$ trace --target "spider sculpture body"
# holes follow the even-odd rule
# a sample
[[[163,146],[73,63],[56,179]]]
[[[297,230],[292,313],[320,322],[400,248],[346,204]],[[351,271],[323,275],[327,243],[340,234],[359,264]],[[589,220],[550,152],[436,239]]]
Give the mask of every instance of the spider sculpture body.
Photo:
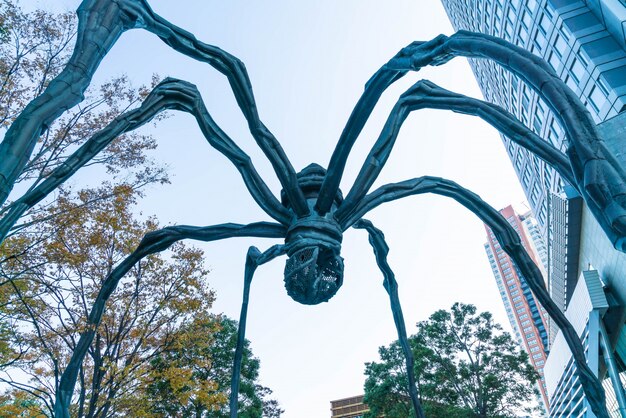
[[[394,274],[386,260],[388,249],[383,233],[363,217],[379,204],[428,192],[450,197],[477,215],[494,233],[502,248],[514,261],[537,298],[561,330],[571,350],[586,397],[597,417],[608,418],[602,386],[586,364],[585,354],[577,333],[550,297],[538,268],[524,249],[516,232],[500,214],[476,195],[447,179],[424,176],[369,190],[388,159],[402,124],[412,111],[424,108],[445,109],[480,117],[514,141],[554,167],[567,182],[576,188],[617,250],[626,251],[626,174],[605,146],[584,106],[544,61],[522,49],[494,37],[462,31],[448,37],[442,35],[428,42],[415,42],[399,52],[369,80],[344,129],[326,170],[315,163],[296,173],[275,137],[261,122],[244,63],[219,48],[204,43],[154,13],[145,0],[84,0],[78,10],[79,25],[74,54],[61,74],[51,82],[42,95],[33,100],[11,126],[0,146],[0,204],[5,201],[15,180],[27,162],[41,131],[81,99],[103,57],[126,30],[140,28],[150,31],[180,53],[206,63],[226,75],[255,140],[270,161],[283,188],[280,199],[273,195],[246,155],[213,120],[194,84],[167,78],[150,93],[139,108],[123,113],[90,139],[38,185],[7,207],[0,221],[0,237],[4,239],[16,220],[82,167],[116,137],[139,127],[167,109],[192,113],[209,144],[232,161],[257,204],[276,222],[259,222],[247,225],[225,224],[210,226],[170,226],[146,235],[135,251],[116,267],[104,281],[92,307],[86,326],[56,388],[55,416],[67,418],[80,366],[93,340],[108,299],[125,273],[145,256],[164,250],[180,239],[212,241],[241,236],[273,238],[285,240],[263,252],[251,246],[247,254],[237,350],[234,361],[230,406],[231,417],[236,418],[240,369],[251,280],[256,267],[284,254],[288,255],[284,277],[287,294],[300,303],[312,305],[327,301],[334,296],[343,283],[342,233],[350,227],[366,230],[383,277],[397,331],[406,358],[412,404],[417,417],[424,417],[412,372],[413,357],[409,346]],[[430,65],[440,65],[457,56],[492,59],[519,77],[540,95],[561,121],[570,142],[565,155],[540,138],[507,111],[495,105],[454,93],[425,80],[419,81],[399,98],[349,193],[343,198],[339,185],[348,155],[378,100],[388,86],[409,72]]]
[[[327,301],[335,295],[343,282],[343,259],[340,255],[343,230],[333,215],[337,206],[343,199],[339,190],[330,212],[323,216],[317,213],[314,209],[326,171],[320,166],[312,163],[298,174],[298,185],[303,192],[304,196],[311,211],[309,215],[301,219],[297,219],[289,226],[285,239],[285,248],[288,258],[285,266],[284,279],[287,292],[295,301],[303,304],[312,305]],[[283,202],[289,209],[289,201],[283,197]]]

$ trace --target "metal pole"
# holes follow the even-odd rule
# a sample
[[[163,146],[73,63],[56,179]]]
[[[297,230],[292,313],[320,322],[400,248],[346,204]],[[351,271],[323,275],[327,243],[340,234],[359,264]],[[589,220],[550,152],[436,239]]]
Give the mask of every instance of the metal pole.
[[[608,336],[602,320],[600,320],[600,343],[602,348],[604,360],[613,386],[617,401],[619,410],[622,418],[626,418],[626,397],[623,386],[620,379]]]

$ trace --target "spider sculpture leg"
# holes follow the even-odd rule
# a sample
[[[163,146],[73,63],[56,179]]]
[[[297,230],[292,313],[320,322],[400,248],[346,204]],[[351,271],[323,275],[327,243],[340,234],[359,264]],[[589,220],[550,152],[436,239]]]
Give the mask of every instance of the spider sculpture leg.
[[[576,185],[597,220],[616,249],[626,253],[626,175],[626,171],[620,165],[601,139],[591,116],[574,92],[562,81],[545,61],[529,52],[502,39],[478,33],[460,31],[449,37],[441,35],[429,42],[415,42],[402,50],[376,73],[366,85],[365,90],[344,129],[329,164],[329,175],[322,186],[316,208],[321,215],[330,210],[332,199],[338,189],[349,153],[378,99],[389,85],[410,71],[419,71],[423,66],[443,64],[457,56],[491,59],[519,77],[543,99],[561,122],[569,141],[567,153]]]
[[[477,195],[449,180],[436,177],[422,177],[402,182],[385,185],[365,197],[361,203],[353,212],[338,220],[343,228],[347,228],[359,221],[366,213],[380,204],[416,194],[432,193],[450,197],[457,201],[471,211],[490,227],[502,248],[511,258],[522,274],[522,278],[528,285],[540,303],[561,330],[571,352],[580,382],[586,397],[593,411],[598,418],[609,418],[605,401],[605,394],[600,382],[587,365],[585,352],[580,339],[573,326],[552,300],[545,286],[542,274],[524,248],[517,233],[501,214],[484,201]]]
[[[577,188],[578,186],[570,166],[568,157],[550,144],[542,139],[508,112],[496,105],[446,90],[427,80],[420,80],[404,93],[393,108],[379,137],[367,157],[354,184],[345,198],[341,208],[336,212],[336,216],[341,217],[343,213],[351,210],[368,192],[382,170],[392,151],[403,123],[411,112],[419,109],[430,108],[451,110],[455,112],[477,116],[489,123],[503,134],[519,145],[534,153],[548,164],[554,167],[565,180]]]
[[[237,418],[238,408],[238,401],[239,387],[241,375],[241,366],[245,341],[245,336],[250,289],[254,273],[257,267],[270,261],[277,257],[287,253],[283,245],[275,245],[262,254],[255,246],[250,247],[247,254],[245,266],[243,298],[238,329],[238,335],[231,381],[230,408],[230,414],[231,418]]]
[[[116,138],[125,133],[137,129],[165,110],[173,109],[190,113],[195,117],[202,132],[209,143],[231,161],[239,171],[249,192],[262,209],[274,219],[282,223],[288,222],[291,216],[288,211],[274,196],[255,169],[249,156],[217,125],[208,112],[197,88],[191,83],[171,78],[167,78],[157,85],[138,108],[127,112],[117,117],[103,129],[95,134],[70,156],[41,183],[24,195],[10,206],[7,213],[0,219],[0,242],[5,238],[17,220],[27,210],[33,207],[74,174]]]
[[[398,293],[398,285],[393,272],[387,261],[387,256],[389,248],[384,238],[384,234],[368,220],[361,219],[351,226],[355,228],[364,229],[369,233],[369,242],[373,248],[377,263],[384,277],[383,285],[390,298],[391,307],[395,325],[397,330],[399,341],[405,357],[408,380],[408,387],[414,411],[418,418],[425,418],[424,412],[419,401],[419,395],[417,389],[414,371],[414,357],[408,341],[407,332]]]
[[[70,418],[69,409],[79,371],[89,347],[92,343],[103,314],[107,300],[116,288],[122,277],[141,260],[148,255],[163,251],[176,242],[185,239],[192,239],[206,242],[235,237],[251,237],[284,238],[286,234],[286,229],[283,225],[265,222],[260,222],[247,225],[227,224],[205,227],[181,226],[171,226],[146,234],[135,251],[123,260],[105,279],[94,302],[87,321],[86,331],[82,333],[70,360],[60,379],[56,393],[54,412],[56,418]]]
[[[78,10],[79,25],[74,53],[60,74],[51,80],[45,91],[31,102],[17,118],[7,132],[0,146],[0,204],[4,203],[14,183],[30,157],[40,134],[64,112],[83,100],[83,95],[102,60],[124,32],[134,28],[142,28],[156,35],[174,50],[199,61],[207,63],[227,77],[237,101],[248,123],[252,136],[270,161],[297,216],[307,215],[309,211],[306,201],[297,183],[296,173],[277,140],[260,119],[246,68],[240,60],[217,47],[203,43],[188,32],[172,24],[153,12],[146,0],[84,0]]]

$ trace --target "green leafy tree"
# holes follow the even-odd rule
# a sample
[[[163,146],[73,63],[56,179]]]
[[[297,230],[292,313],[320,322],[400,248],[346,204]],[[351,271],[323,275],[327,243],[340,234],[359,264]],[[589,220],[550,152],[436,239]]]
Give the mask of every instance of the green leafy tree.
[[[409,340],[416,361],[414,370],[422,403],[427,417],[460,417],[501,418],[516,417],[528,407],[528,400],[533,398],[535,392],[533,385],[537,379],[537,374],[528,361],[528,355],[519,349],[508,333],[503,332],[501,326],[494,322],[491,314],[487,312],[477,313],[476,306],[457,303],[448,311],[440,310],[432,314],[429,319],[417,324],[418,331]],[[366,363],[365,401],[370,408],[369,418],[380,417],[395,418],[412,416],[404,358],[397,340],[389,346],[379,348],[380,362]]]
[[[229,418],[228,402],[232,372],[232,366],[237,338],[237,322],[227,317],[208,315],[198,317],[186,326],[180,328],[170,349],[162,351],[151,363],[149,378],[146,391],[147,400],[143,402],[154,416]],[[244,347],[241,375],[238,416],[245,418],[256,418],[261,417],[276,418],[281,416],[282,411],[277,401],[269,398],[272,391],[258,383],[260,364],[259,358],[254,357],[246,340]]]

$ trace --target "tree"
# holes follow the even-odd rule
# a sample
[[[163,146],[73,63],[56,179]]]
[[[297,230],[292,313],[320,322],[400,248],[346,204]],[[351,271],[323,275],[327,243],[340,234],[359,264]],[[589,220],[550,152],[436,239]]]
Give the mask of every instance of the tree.
[[[146,389],[147,403],[152,413],[161,416],[228,418],[229,414],[227,410],[232,368],[237,338],[237,321],[221,316],[208,315],[198,317],[186,327],[179,330],[170,349],[163,352],[151,362],[150,377]],[[241,376],[238,416],[246,418],[261,417],[273,418],[281,416],[282,411],[276,401],[268,398],[273,392],[268,388],[258,384],[260,361],[253,356],[247,339],[244,346]],[[212,408],[211,400],[215,401]]]
[[[491,314],[487,312],[477,313],[476,306],[457,303],[448,311],[440,310],[432,314],[429,319],[417,324],[418,332],[409,339],[415,359],[415,373],[419,391],[426,415],[430,417],[461,417],[500,418],[515,417],[526,407],[534,392],[533,384],[537,379],[537,374],[528,361],[527,354],[519,350],[509,334],[502,331],[502,327],[494,322]],[[386,347],[381,347],[379,351],[381,362],[366,363],[365,401],[370,408],[369,416],[405,417],[411,414],[404,357],[397,341]]]
[[[83,190],[76,199],[64,196],[39,216],[43,217],[18,236],[8,238],[0,249],[11,247],[11,253],[0,265],[2,277],[14,288],[16,302],[12,306],[12,319],[26,352],[0,380],[37,397],[51,414],[59,377],[74,349],[79,335],[83,330],[92,305],[101,283],[114,266],[132,251],[145,233],[157,227],[154,219],[139,222],[133,218],[131,210],[137,194],[131,187],[117,186],[114,191],[115,199],[99,198],[109,191],[107,186],[94,190]],[[111,416],[127,396],[132,396],[151,359],[168,346],[176,330],[210,307],[215,295],[207,287],[205,277],[208,272],[203,266],[203,252],[177,243],[167,256],[150,256],[135,267],[120,285],[109,303],[82,370],[75,403],[77,417]],[[16,368],[29,377],[29,381],[13,380]]]
[[[62,117],[44,125],[37,142],[29,152],[30,158],[15,180],[14,191],[6,202],[0,203],[0,242],[11,233],[9,229],[21,219],[27,223],[31,216],[39,212],[51,199],[41,201],[57,187],[34,196],[33,190],[51,177],[53,170],[62,166],[74,152],[94,134],[104,128],[117,116],[142,101],[159,81],[155,75],[150,86],[134,87],[125,75],[120,75],[87,90],[80,105],[67,110]],[[40,10],[25,14],[13,0],[0,0],[0,130],[5,131],[32,100],[42,94],[48,85],[61,71],[72,54],[77,26],[75,13],[53,14]],[[167,182],[167,176],[164,169],[150,161],[148,153],[157,146],[153,136],[134,132],[120,135],[94,158],[83,166],[102,167],[110,176],[114,184],[125,184],[140,189],[148,184]],[[2,157],[8,161],[13,158],[10,154]],[[167,117],[162,112],[155,120]],[[19,224],[12,233],[19,231]]]
[[[409,395],[404,354],[398,342],[394,341],[389,347],[379,347],[380,362],[366,363],[365,402],[370,408],[369,417],[405,417],[414,416]],[[432,360],[433,353],[420,335],[415,335],[408,339],[415,359],[414,370],[421,403],[425,413],[430,418],[443,418],[452,416],[460,418],[473,416],[470,409],[459,407],[455,394],[437,398],[433,395],[436,390],[434,375],[436,369]]]
[[[51,207],[51,201],[24,202],[17,196],[0,206],[0,242],[6,233],[11,239],[0,246],[0,265],[3,275],[0,285],[0,368],[21,367],[28,363],[27,354],[32,356],[32,343],[21,330],[24,321],[32,323],[33,318],[43,321],[50,319],[37,310],[44,307],[34,303],[35,297],[43,298],[43,293],[50,291],[49,297],[61,299],[65,290],[61,288],[45,288],[40,284],[31,289],[34,284],[27,276],[41,270],[44,260],[40,253],[32,252],[37,245],[41,249],[44,228],[33,228],[33,223],[51,221],[51,217],[59,215],[61,208],[69,209],[72,205],[63,205],[79,194],[71,194],[72,185],[56,192],[60,202]],[[26,14],[12,0],[0,0],[0,129],[7,129],[30,101],[42,93],[50,81],[59,74],[72,52],[72,44],[76,34],[76,19],[74,13],[52,14],[39,10]],[[48,179],[52,170],[62,166],[69,156],[95,132],[104,127],[116,116],[145,97],[148,91],[146,87],[134,88],[125,76],[119,76],[87,91],[83,103],[67,112],[64,117],[44,127],[28,162],[17,178],[15,192],[23,192],[23,198]],[[148,159],[148,152],[157,146],[151,135],[133,134],[120,136],[88,165],[103,167],[113,180],[97,190],[83,190],[79,199],[86,211],[102,200],[120,198],[137,197],[144,185],[167,182],[166,172]],[[24,265],[25,259],[33,263],[32,267]],[[17,222],[17,227],[7,230]]]
[[[100,166],[112,180],[97,188],[72,191],[72,185],[60,188],[46,200],[37,200],[59,186],[33,197],[33,192],[54,177],[53,171],[62,167],[81,145],[116,118],[148,96],[148,87],[134,88],[125,76],[119,76],[97,87],[88,89],[81,103],[44,128],[28,162],[17,178],[12,200],[0,206],[0,241],[9,236],[0,246],[0,359],[1,380],[14,387],[0,401],[0,414],[28,416],[53,415],[52,406],[59,378],[77,344],[79,334],[85,331],[90,308],[103,280],[116,264],[134,249],[143,235],[157,227],[155,219],[134,220],[132,207],[145,185],[167,182],[166,172],[148,159],[148,152],[157,146],[152,136],[134,132],[119,135],[84,166]],[[207,271],[202,266],[202,252],[176,243],[165,256],[149,257],[134,267],[119,285],[110,301],[82,368],[73,403],[72,415],[81,417],[127,415],[129,411],[141,412],[136,400],[149,401],[146,391],[160,384],[156,359],[181,350],[184,336],[196,338],[185,343],[204,344],[191,350],[197,353],[195,368],[204,365],[205,377],[192,373],[183,393],[207,411],[219,412],[223,408],[230,377],[228,352],[221,353],[218,348],[234,349],[234,345],[224,345],[219,338],[232,338],[233,323],[206,314],[214,297],[203,279]],[[28,103],[38,96],[61,71],[72,53],[72,43],[77,34],[75,14],[52,15],[43,11],[23,13],[12,0],[0,0],[0,129],[8,129]],[[279,416],[281,411],[276,401],[267,398],[272,391],[257,383],[259,363],[247,349],[241,407],[250,416]],[[160,416],[151,405],[143,410],[151,416]],[[220,358],[221,368],[209,357],[212,353]],[[29,378],[14,378],[18,369]],[[172,386],[179,375],[165,381]],[[153,88],[158,82],[156,75],[151,83]],[[166,117],[162,112],[155,119]]]
[[[142,416],[200,416],[222,417],[226,406],[237,332],[235,321],[207,314],[215,297],[207,284],[202,251],[178,243],[168,253],[146,257],[124,278],[111,298],[82,368],[71,414],[77,417]],[[11,255],[1,258],[0,274],[14,290],[15,299],[10,310],[12,332],[19,337],[23,353],[0,377],[1,381],[14,387],[20,395],[36,399],[37,403],[27,405],[51,416],[59,378],[75,348],[101,284],[109,272],[134,249],[145,233],[158,227],[156,221],[150,218],[142,222],[135,219],[132,210],[138,193],[131,187],[117,186],[114,199],[100,198],[109,191],[107,186],[93,190],[82,190],[75,199],[69,194],[60,198],[17,236],[10,237],[0,247],[0,257],[7,248]],[[259,363],[246,346],[243,365],[240,415],[250,417],[281,416],[276,401],[266,399],[272,391],[257,384]],[[29,379],[13,379],[17,369]]]

